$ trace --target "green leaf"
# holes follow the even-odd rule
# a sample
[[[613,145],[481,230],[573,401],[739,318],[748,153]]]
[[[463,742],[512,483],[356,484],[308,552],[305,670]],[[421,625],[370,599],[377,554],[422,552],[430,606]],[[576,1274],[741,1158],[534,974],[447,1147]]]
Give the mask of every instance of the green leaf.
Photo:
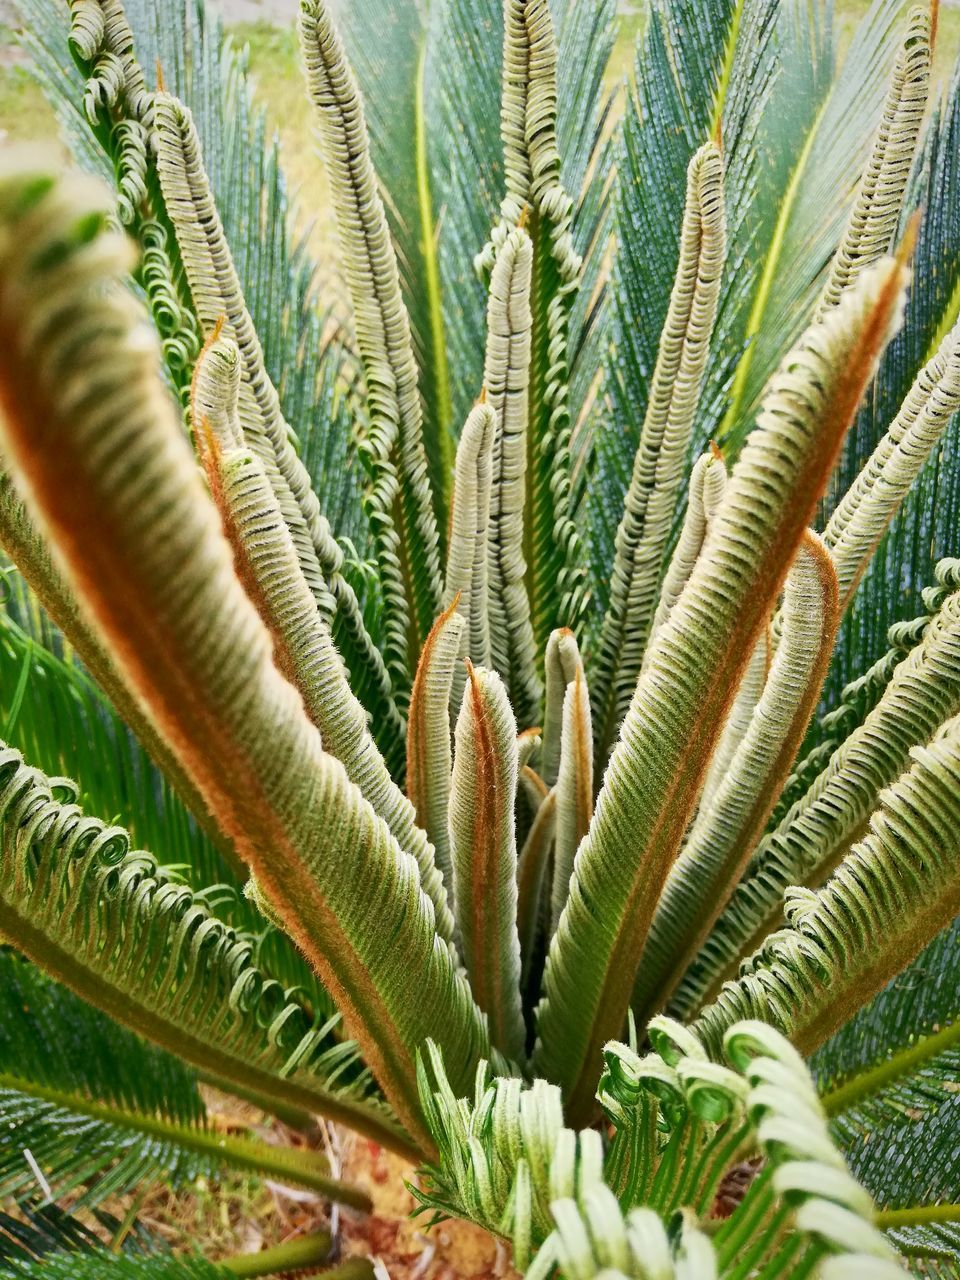
[[[855,845],[820,892],[797,888],[786,891],[784,909],[789,927],[773,935],[742,968],[739,980],[725,984],[715,1002],[701,1013],[694,1027],[713,1051],[730,1020],[743,1015],[761,1016],[785,1030],[806,1053],[812,1052],[915,957],[926,944],[960,912],[960,894],[955,865],[955,835],[960,817],[960,719],[955,717],[944,724],[927,744],[911,750],[911,766],[882,796],[866,836]]]
[[[236,575],[219,517],[159,383],[156,349],[145,339],[142,312],[116,284],[128,262],[128,247],[112,232],[78,246],[70,236],[79,211],[104,206],[104,193],[76,180],[37,191],[32,169],[21,170],[14,163],[0,190],[0,220],[13,233],[0,244],[20,241],[16,259],[0,258],[0,332],[11,337],[0,365],[4,447],[26,476],[36,508],[54,533],[64,564],[105,636],[116,637],[124,674],[248,865],[265,895],[318,973],[382,1087],[414,1134],[427,1141],[418,1113],[413,1052],[429,1031],[444,1044],[452,1070],[469,1074],[487,1047],[486,1030],[450,946],[438,945],[433,906],[421,889],[418,869],[322,745],[299,697],[274,664],[270,637]],[[110,351],[94,402],[66,407],[60,397],[75,371],[106,343]],[[31,329],[26,316],[35,308],[84,318],[81,330],[62,346],[66,328]],[[24,188],[37,194],[43,218],[22,199]],[[39,422],[44,423],[44,450],[31,446]],[[416,981],[419,999],[411,999],[410,981]],[[51,254],[66,243],[69,257]]]
[[[492,1042],[509,1060],[524,1062],[525,1031],[520,996],[520,949],[517,931],[517,855],[515,809],[518,776],[517,725],[503,684],[496,673],[468,665],[468,680],[455,730],[455,751],[449,796],[450,845],[458,930],[470,984],[478,1004],[488,1018]]]
[[[446,215],[434,193],[435,179],[430,152],[439,129],[431,110],[427,57],[427,14],[434,6],[421,5],[414,0],[362,0],[339,7],[337,15],[365,106],[372,161],[379,180],[397,256],[403,297],[410,319],[411,333],[419,370],[424,414],[424,440],[442,550],[452,498],[455,424],[451,383],[460,373],[449,369],[439,259],[439,242]]]
[[[124,1109],[160,1116],[176,1124],[199,1125],[207,1112],[196,1086],[196,1073],[187,1063],[143,1040],[87,1004],[5,946],[0,952],[0,1070],[6,1079],[13,1076],[62,1092],[71,1092]]]
[[[423,435],[423,411],[408,314],[400,290],[398,266],[371,160],[364,110],[338,34],[321,0],[302,0],[300,15],[300,35],[309,93],[317,111],[344,256],[350,265],[348,276],[358,343],[367,385],[370,429],[364,444],[374,480],[366,499],[378,546],[388,622],[384,655],[400,695],[408,691],[420,647],[440,609],[441,583],[436,513],[433,506]]]
[[[692,815],[740,673],[768,620],[876,360],[897,320],[904,272],[889,259],[866,275],[821,325],[812,326],[773,380],[758,424],[731,477],[713,531],[684,592],[661,631],[640,679],[604,780],[590,831],[578,853],[571,895],[550,949],[539,1016],[535,1068],[563,1085],[572,1117],[590,1115],[597,1062],[605,1040],[620,1033],[656,901]],[[596,910],[603,910],[603,931],[596,929]]]

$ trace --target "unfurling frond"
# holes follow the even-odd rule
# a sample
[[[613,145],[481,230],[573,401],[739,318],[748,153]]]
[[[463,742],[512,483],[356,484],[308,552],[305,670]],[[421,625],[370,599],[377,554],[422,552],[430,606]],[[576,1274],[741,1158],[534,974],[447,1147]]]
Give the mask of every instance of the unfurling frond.
[[[754,950],[779,922],[784,892],[789,885],[823,882],[863,830],[883,788],[892,785],[909,765],[911,747],[924,744],[944,721],[960,712],[960,590],[960,578],[926,629],[922,641],[901,659],[875,707],[838,747],[809,788],[760,844],[747,875],[737,888],[728,907],[679,992],[677,1008],[690,1013],[709,991],[715,992],[723,976],[733,976],[738,959]]]
[[[323,0],[301,0],[299,26],[308,90],[319,115],[326,168],[332,190],[359,348],[364,368],[371,425],[365,444],[374,481],[368,497],[370,520],[378,545],[386,615],[388,665],[401,690],[407,688],[418,650],[442,607],[437,525],[429,487],[422,431],[422,411],[408,315],[401,295],[397,263],[371,160],[363,107],[340,40]]]
[[[488,402],[498,418],[494,443],[488,548],[489,564],[489,602],[491,649],[494,667],[505,678],[520,725],[525,728],[538,719],[542,689],[536,669],[536,654],[525,576],[527,567],[524,554],[524,515],[527,492],[531,327],[530,294],[533,250],[530,239],[522,229],[511,230],[498,252],[491,276],[487,314],[487,344],[483,379]]]
[[[946,336],[935,355],[919,373],[893,423],[834,512],[823,534],[836,566],[843,608],[848,604],[881,539],[929,457],[941,439],[960,403],[960,326],[956,326]]]
[[[161,93],[156,96],[157,169],[197,315],[208,344],[216,333],[235,341],[239,355],[239,383],[235,391],[238,438],[234,443],[251,449],[262,468],[296,552],[299,568],[323,620],[333,626],[356,688],[364,691],[382,724],[381,733],[402,734],[402,725],[391,692],[389,677],[380,654],[367,633],[357,597],[343,575],[343,555],[321,510],[305,467],[291,444],[291,432],[282,414],[278,394],[266,370],[263,351],[247,306],[203,164],[199,141],[189,110],[174,97]],[[225,390],[215,360],[202,360],[195,371],[192,404],[195,411],[216,415]],[[195,435],[202,435],[202,420],[192,422]]]
[[[444,1048],[450,1071],[468,1075],[488,1047],[485,1028],[450,948],[437,944],[435,909],[422,890],[416,861],[396,841],[333,756],[326,754],[297,693],[273,664],[270,636],[234,573],[231,552],[159,377],[158,354],[139,307],[115,282],[130,264],[130,252],[118,236],[101,231],[106,206],[102,190],[75,180],[58,184],[16,160],[0,179],[0,412],[4,447],[32,508],[54,535],[71,588],[82,594],[103,636],[109,637],[123,676],[152,719],[326,986],[384,1090],[415,1138],[428,1143],[416,1097],[414,1047],[431,1032]]]
[[[735,468],[706,545],[638,683],[621,735],[608,767],[589,833],[579,851],[569,901],[552,944],[538,1023],[540,1040],[535,1059],[538,1069],[564,1085],[573,1117],[585,1117],[592,1110],[591,1067],[605,1040],[621,1031],[655,903],[689,822],[740,671],[768,618],[833,466],[844,435],[888,337],[899,320],[905,271],[888,258],[865,274],[821,324],[812,325],[771,383],[761,414]],[[602,933],[595,927],[598,909],[607,921]]]
[[[428,636],[421,654],[412,692],[408,722],[406,786],[418,822],[433,844],[437,867],[449,892],[454,882],[450,850],[449,811],[452,763],[450,705],[455,669],[459,661],[466,624],[459,611],[460,599],[456,596],[449,609],[439,617]]]
[[[253,963],[254,941],[220,922],[189,889],[142,851],[131,851],[126,832],[84,815],[62,783],[25,766],[17,752],[0,747],[0,919],[4,936],[87,1001],[191,1063],[241,1088],[341,1118],[382,1140],[409,1148],[408,1141],[388,1112],[371,1097],[365,1072],[350,1085],[353,1050],[330,1037],[331,1026],[311,1024],[303,1009]]]
[[[618,1188],[626,1219],[606,1188],[591,1192],[585,1220],[592,1223],[589,1242],[571,1230],[577,1225],[574,1205],[564,1206],[564,1217],[557,1216],[558,1234],[547,1242],[531,1273],[545,1275],[547,1262],[571,1268],[570,1247],[579,1252],[583,1275],[594,1276],[606,1264],[644,1280],[652,1274],[681,1277],[820,1275],[851,1280],[864,1276],[893,1280],[899,1273],[893,1251],[873,1221],[873,1203],[849,1172],[832,1141],[811,1077],[802,1059],[781,1035],[763,1023],[741,1022],[730,1029],[722,1047],[734,1070],[706,1060],[698,1040],[680,1025],[659,1017],[650,1024],[650,1038],[658,1051],[643,1058],[622,1045],[608,1044],[599,1097],[616,1131],[607,1172],[615,1190],[616,1152],[623,1140],[639,1143],[630,1166],[646,1175],[646,1181]],[[674,1261],[661,1219],[683,1207],[689,1222],[711,1218],[711,1238],[697,1237],[697,1269]],[[672,1135],[665,1145],[656,1144],[654,1135],[659,1125]],[[691,1183],[684,1182],[691,1164],[698,1170]],[[655,1258],[661,1270],[646,1271]],[[629,1209],[639,1203],[652,1208]]]
[[[121,0],[80,0],[70,5],[70,47],[87,77],[84,89],[84,112],[111,162],[116,179],[116,214],[140,244],[142,258],[139,274],[162,345],[163,356],[175,386],[183,392],[201,343],[178,261],[178,248],[167,218],[161,194],[156,189],[155,95],[148,89],[142,67],[136,58],[133,35]]]
[[[630,703],[651,632],[665,552],[682,483],[693,425],[708,357],[726,251],[723,167],[718,147],[709,142],[690,160],[679,261],[621,524],[618,530],[609,605],[604,617],[596,674],[592,681],[598,764],[602,765]]]
[[[585,584],[571,502],[568,329],[570,308],[583,265],[574,245],[572,226],[573,202],[562,183],[560,157],[557,145],[557,47],[552,14],[547,0],[505,0],[501,112],[505,189],[499,221],[475,263],[481,272],[491,270],[507,239],[527,220],[532,246],[534,288],[530,345],[528,432],[525,489],[526,552],[525,577],[530,617],[538,653],[557,624],[575,625],[585,604]]]
[[[260,458],[292,536],[305,579],[328,617],[333,602],[326,588],[325,574],[339,570],[343,557],[320,510],[305,469],[291,445],[275,387],[267,374],[261,345],[248,310],[211,191],[191,113],[178,99],[160,92],[155,99],[155,121],[158,153],[157,168],[196,311],[206,338],[217,332],[235,341],[239,352],[238,414],[244,443]],[[194,422],[193,429],[199,431],[202,424]]]
[[[693,467],[688,488],[688,501],[683,523],[677,544],[664,577],[648,645],[649,651],[659,630],[667,620],[691,574],[706,540],[710,525],[718,509],[726,487],[727,473],[722,454],[715,446],[697,460]]]
[[[539,1079],[528,1089],[518,1078],[490,1078],[485,1062],[478,1069],[473,1099],[461,1101],[449,1082],[442,1056],[431,1041],[426,1045],[429,1062],[419,1061],[419,1080],[424,1111],[440,1156],[439,1165],[429,1170],[426,1193],[414,1192],[426,1205],[456,1215],[467,1213],[471,1219],[512,1240],[515,1266],[522,1269],[552,1229],[551,1201],[558,1197],[578,1197],[602,1179],[603,1153],[600,1135],[594,1131],[575,1132],[565,1126],[560,1090]]]
[[[699,812],[704,813],[709,809],[720,786],[729,775],[732,763],[750,726],[767,682],[771,667],[774,648],[772,625],[768,625],[762,632],[754,647],[733,699],[732,705],[708,768],[699,803]]]
[[[929,90],[932,53],[931,11],[918,6],[910,11],[907,29],[900,44],[872,150],[817,310],[817,318],[837,304],[844,289],[848,288],[866,268],[891,249],[898,224],[927,102]]]
[[[724,1050],[733,1069],[709,1061],[696,1038],[676,1023],[656,1018],[649,1031],[657,1051],[642,1058],[624,1044],[608,1043],[599,1095],[614,1131],[613,1146],[604,1161],[599,1134],[566,1128],[559,1090],[540,1081],[525,1089],[519,1080],[489,1080],[484,1066],[479,1070],[473,1099],[458,1098],[446,1079],[441,1055],[429,1044],[429,1064],[419,1063],[424,1109],[441,1157],[417,1195],[426,1208],[467,1217],[512,1240],[515,1266],[527,1268],[527,1280],[544,1280],[555,1273],[587,1279],[615,1275],[644,1280],[727,1280],[754,1273],[772,1277],[814,1274],[834,1280],[896,1280],[895,1254],[876,1224],[872,1201],[854,1179],[834,1146],[808,1070],[792,1046],[774,1029],[756,1022],[739,1022],[725,1037]],[[617,1144],[628,1133],[640,1140],[631,1167],[647,1179],[645,1186],[616,1186]],[[742,1192],[727,1204],[724,1186],[745,1156],[748,1160]]]
[[[559,771],[556,786],[556,819],[553,887],[551,897],[551,932],[555,931],[568,897],[576,852],[588,831],[593,812],[593,740],[588,687],[582,666],[578,666],[567,686],[564,700]]]
[[[460,657],[468,657],[476,666],[491,666],[488,543],[490,517],[493,456],[498,425],[497,415],[485,395],[468,416],[457,448],[445,588],[448,602],[458,597],[457,610],[466,624],[461,642]],[[451,708],[454,716],[459,709],[465,681],[465,667],[460,663],[454,673],[451,696]]]
[[[349,778],[391,830],[401,848],[416,858],[423,887],[434,906],[438,934],[449,943],[453,936],[453,920],[434,853],[412,806],[393,779],[370,733],[365,712],[353,692],[325,619],[321,616],[301,570],[296,550],[266,472],[255,452],[243,443],[244,435],[237,409],[243,356],[232,341],[220,338],[202,354],[197,376],[196,401],[205,416],[199,424],[203,460],[233,553],[236,571],[271,634],[275,664],[301,694],[308,716],[319,730],[324,749],[341,761]]]
[[[522,979],[525,987],[543,918],[541,904],[556,831],[557,807],[557,793],[555,788],[548,791],[543,787],[544,793],[538,803],[518,860],[518,892],[517,915],[522,962]],[[531,770],[521,770],[521,780],[543,783]]]
[[[844,859],[833,876],[818,893],[800,887],[786,891],[784,910],[789,927],[773,935],[744,966],[740,978],[723,986],[715,1003],[703,1011],[695,1026],[714,1051],[726,1027],[743,1015],[758,1016],[782,1028],[804,1052],[811,1052],[909,962],[927,941],[960,912],[960,880],[956,865],[957,833],[960,828],[960,718],[947,723],[928,744],[911,750],[912,766],[881,797],[881,805],[871,819],[869,832]]]
[[[578,671],[582,671],[582,663],[578,645],[574,633],[565,627],[551,632],[545,651],[545,689],[542,740],[539,773],[548,787],[554,785],[559,771],[565,697],[568,685],[573,681]]]
[[[830,557],[816,533],[807,535],[785,589],[780,642],[761,695],[742,740],[710,804],[701,811],[665,883],[642,958],[633,999],[634,1010],[642,1024],[654,1010],[662,1007],[696,954],[744,870],[763,831],[815,709],[830,660],[839,619],[837,581]]]
[[[520,950],[517,929],[517,852],[514,808],[517,788],[516,724],[505,689],[497,674],[471,666],[455,733],[455,754],[450,795],[449,825],[456,916],[466,966],[475,998],[488,1017],[492,1043],[516,1063],[524,1060],[525,1033],[520,997]]]

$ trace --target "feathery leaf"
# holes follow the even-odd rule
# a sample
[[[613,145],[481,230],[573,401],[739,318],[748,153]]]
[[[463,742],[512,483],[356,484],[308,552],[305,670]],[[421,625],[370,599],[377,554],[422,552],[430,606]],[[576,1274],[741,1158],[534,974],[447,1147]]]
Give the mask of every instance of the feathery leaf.
[[[822,324],[812,326],[771,385],[762,415],[733,473],[703,553],[643,672],[605,777],[590,831],[579,852],[568,904],[552,944],[544,982],[545,997],[539,1011],[535,1068],[563,1085],[573,1117],[586,1117],[592,1109],[592,1083],[602,1043],[621,1029],[655,903],[688,824],[740,669],[767,621],[877,358],[898,319],[904,272],[890,259],[869,271]],[[593,916],[598,903],[609,923],[600,939]]]

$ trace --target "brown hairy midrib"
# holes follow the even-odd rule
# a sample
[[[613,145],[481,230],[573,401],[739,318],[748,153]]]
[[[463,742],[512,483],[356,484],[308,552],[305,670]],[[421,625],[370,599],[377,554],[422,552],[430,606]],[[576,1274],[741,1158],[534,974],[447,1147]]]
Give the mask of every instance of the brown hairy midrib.
[[[493,928],[496,918],[496,895],[490,891],[498,884],[500,832],[498,809],[499,792],[496,749],[487,717],[483,691],[472,663],[467,659],[467,666],[473,724],[476,777],[474,792],[477,801],[471,840],[471,911],[474,954],[470,977],[477,1003],[490,1019],[494,1042],[501,1046],[505,1043],[505,1013],[502,997],[502,972],[499,952]]]

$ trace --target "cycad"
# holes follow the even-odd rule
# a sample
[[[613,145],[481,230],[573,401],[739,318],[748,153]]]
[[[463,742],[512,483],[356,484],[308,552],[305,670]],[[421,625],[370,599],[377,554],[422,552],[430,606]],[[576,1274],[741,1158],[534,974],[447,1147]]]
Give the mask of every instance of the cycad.
[[[69,46],[82,75],[80,156],[115,173],[118,193],[14,152],[0,174],[0,400],[5,464],[0,523],[11,561],[1,660],[9,697],[0,767],[0,931],[62,987],[11,953],[2,1061],[5,1115],[56,1193],[81,1188],[86,1205],[141,1177],[233,1163],[365,1205],[310,1156],[210,1138],[197,1076],[290,1119],[328,1115],[427,1166],[423,1201],[512,1238],[515,1260],[536,1275],[841,1276],[897,1274],[894,1247],[952,1265],[957,1175],[941,1132],[938,1185],[923,1192],[863,1158],[863,1128],[876,1122],[896,1152],[917,1094],[949,1105],[956,992],[913,1003],[889,982],[928,946],[952,956],[960,801],[960,584],[954,535],[903,556],[905,521],[923,529],[928,486],[956,513],[952,420],[960,401],[956,287],[935,300],[921,270],[955,252],[957,92],[924,132],[933,21],[918,9],[890,36],[896,7],[880,0],[857,43],[863,105],[849,65],[834,83],[822,73],[828,38],[803,7],[715,3],[694,23],[681,1],[656,5],[638,51],[638,84],[612,137],[599,104],[576,93],[570,68],[598,77],[609,52],[609,10],[510,0],[503,13],[501,154],[492,155],[485,93],[501,53],[460,0],[428,16],[393,10],[394,51],[373,28],[356,46],[372,109],[369,121],[340,36],[321,0],[301,0],[300,39],[338,216],[351,323],[325,327],[314,306],[309,265],[285,241],[283,187],[249,110],[242,69],[201,15],[172,2],[169,31],[116,0],[72,0]],[[74,85],[59,63],[66,15],[24,0],[38,63],[67,114]],[[861,623],[865,603],[902,579],[927,612],[891,629],[888,654]],[[119,1075],[48,1051],[72,1024],[124,1062]],[[815,235],[807,192],[848,149],[861,176],[823,200]],[[397,123],[373,81],[396,72],[398,120],[412,119],[414,182],[396,161]],[[234,1272],[307,1265],[329,1247],[323,1238]],[[459,168],[467,152],[503,176],[497,204]],[[487,296],[450,264],[477,229],[479,209],[489,224],[470,247]],[[128,1273],[207,1275],[207,1263],[139,1260]],[[881,1214],[847,1169],[837,1143],[888,1206]],[[23,1163],[3,1158],[2,1187],[23,1195]],[[75,1265],[96,1276],[125,1266],[95,1255]],[[372,155],[397,179],[382,196]],[[858,1047],[848,1020],[879,1028]],[[822,1103],[797,1049],[814,1058]],[[51,1248],[37,1227],[27,1251]]]

